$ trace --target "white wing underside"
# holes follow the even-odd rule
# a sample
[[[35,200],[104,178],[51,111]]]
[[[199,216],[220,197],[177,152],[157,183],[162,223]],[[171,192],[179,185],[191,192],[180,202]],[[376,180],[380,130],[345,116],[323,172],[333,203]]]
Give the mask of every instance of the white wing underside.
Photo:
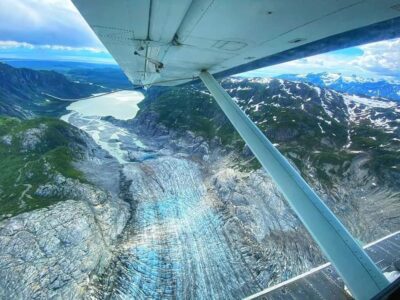
[[[398,0],[329,0],[323,1],[303,0],[151,0],[72,0],[88,23],[131,81],[137,85],[176,85],[195,79],[201,70],[207,70],[211,73],[217,73],[309,43],[317,41],[327,37],[395,18],[400,16],[400,7]]]

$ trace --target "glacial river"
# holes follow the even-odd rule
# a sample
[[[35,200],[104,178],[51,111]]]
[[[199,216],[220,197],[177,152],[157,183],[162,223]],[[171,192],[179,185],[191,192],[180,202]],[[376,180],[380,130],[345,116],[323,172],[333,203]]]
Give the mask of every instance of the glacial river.
[[[67,109],[70,113],[61,117],[61,119],[87,132],[95,141],[99,145],[122,164],[127,162],[126,155],[126,150],[123,150],[124,144],[136,144],[141,147],[145,146],[137,139],[136,135],[130,133],[125,129],[114,125],[109,122],[102,120],[101,117],[110,116],[120,120],[127,120],[135,117],[139,109],[137,104],[145,98],[142,93],[135,91],[121,91],[113,93],[107,94],[96,97],[75,102],[69,105]]]
[[[117,252],[115,261],[106,274],[105,278],[95,291],[96,297],[119,299],[239,299],[262,289],[255,281],[256,275],[251,271],[239,249],[235,249],[235,237],[226,227],[227,219],[207,192],[203,177],[197,164],[181,155],[148,147],[136,134],[101,119],[100,116],[113,114],[115,118],[125,119],[134,116],[137,111],[137,105],[144,97],[138,92],[124,91],[73,103],[68,108],[71,112],[61,118],[89,133],[97,143],[119,161],[123,175],[130,184],[129,191],[134,209],[132,221],[128,224]],[[132,160],[132,152],[137,159]],[[115,108],[120,105],[125,107]]]

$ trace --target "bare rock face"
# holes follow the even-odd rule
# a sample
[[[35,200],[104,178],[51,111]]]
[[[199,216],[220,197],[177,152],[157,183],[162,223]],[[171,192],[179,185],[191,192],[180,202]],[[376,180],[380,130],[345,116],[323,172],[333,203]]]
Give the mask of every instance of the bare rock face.
[[[74,189],[75,199],[80,199],[60,202],[47,208],[21,214],[0,223],[0,298],[7,297],[26,299],[27,298],[39,299],[57,297],[69,299],[81,297],[90,278],[95,273],[101,273],[108,264],[111,258],[112,245],[125,226],[129,216],[129,207],[127,203],[89,185],[81,184],[76,181],[59,176],[56,181],[56,185],[47,185],[39,188],[37,192],[57,195],[61,193],[67,193],[69,189]]]
[[[65,202],[61,202],[51,207],[19,215],[2,223],[0,229],[0,250],[2,257],[0,264],[0,275],[1,279],[0,292],[0,298],[28,299],[26,298],[41,299],[54,297],[73,298],[78,296],[91,271],[101,266],[109,255],[109,249],[103,248],[105,244],[101,236],[99,228],[88,204],[83,202],[70,200]]]
[[[12,136],[10,135],[6,135],[2,137],[1,140],[3,144],[10,146],[12,143]]]
[[[117,237],[122,231],[129,216],[129,205],[120,199],[93,186],[88,184],[83,184],[76,180],[65,177],[61,175],[57,175],[54,184],[48,184],[40,186],[35,193],[55,197],[60,197],[67,194],[74,199],[79,199],[89,204],[97,224],[103,235],[103,241],[108,245],[117,238]]]
[[[42,124],[37,128],[31,128],[25,131],[21,137],[22,141],[21,145],[22,147],[21,151],[26,152],[33,150],[41,143],[43,136],[47,128],[46,124]]]
[[[220,199],[224,200],[224,204],[234,210],[233,212],[245,226],[247,226],[259,241],[274,230],[290,231],[300,225],[299,221],[293,214],[268,175],[261,170],[249,174],[240,172],[227,167],[219,170],[211,179],[213,187]]]

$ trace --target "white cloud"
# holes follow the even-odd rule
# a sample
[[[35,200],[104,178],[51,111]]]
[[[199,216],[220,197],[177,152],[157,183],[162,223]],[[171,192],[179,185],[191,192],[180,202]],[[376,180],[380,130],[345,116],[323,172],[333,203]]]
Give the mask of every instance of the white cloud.
[[[354,65],[366,70],[384,75],[400,76],[400,39],[393,39],[365,45],[359,47],[364,51],[364,54],[356,59],[352,62]]]
[[[85,51],[97,53],[108,53],[108,52],[101,48],[89,47],[74,47],[59,45],[39,45],[35,47],[38,47],[42,49],[47,49],[65,51]]]
[[[9,41],[0,41],[0,49],[5,49],[22,48],[26,48],[33,49],[34,47],[33,45],[25,42]]]
[[[85,47],[102,48],[103,46],[79,13],[70,0],[0,0],[0,40],[12,40],[41,45],[45,44],[64,45],[75,47]]]
[[[47,45],[49,44],[41,45],[35,45],[28,43],[24,42],[12,41],[1,41],[0,39],[0,49],[13,49],[17,48],[36,49],[43,49],[59,51],[86,51],[96,53],[107,53],[104,49],[100,48],[90,47],[75,47],[60,45]]]
[[[355,74],[359,74],[370,77],[380,77],[391,76],[400,77],[400,39],[393,39],[364,45],[357,47],[364,53],[357,55],[348,55],[338,54],[334,52],[317,55],[257,70],[246,73],[245,76],[273,76],[286,73],[295,73],[297,74],[315,72],[338,72],[350,75]]]
[[[282,74],[296,74],[326,72],[340,72],[346,74],[352,74],[361,72],[365,72],[357,66],[352,64],[352,59],[347,58],[342,55],[336,55],[327,53],[329,54],[322,54],[288,62],[272,66],[249,72],[245,75],[254,76],[274,76]]]

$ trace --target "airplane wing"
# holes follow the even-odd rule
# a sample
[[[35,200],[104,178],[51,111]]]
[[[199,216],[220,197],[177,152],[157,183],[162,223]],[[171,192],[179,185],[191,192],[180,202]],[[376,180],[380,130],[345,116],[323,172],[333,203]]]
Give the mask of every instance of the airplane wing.
[[[400,0],[328,0],[324,1],[306,0],[268,0],[133,0],[71,0],[134,85],[177,85],[196,79],[202,70],[207,70],[216,76],[227,76],[259,68],[328,51],[356,45],[400,36]]]

